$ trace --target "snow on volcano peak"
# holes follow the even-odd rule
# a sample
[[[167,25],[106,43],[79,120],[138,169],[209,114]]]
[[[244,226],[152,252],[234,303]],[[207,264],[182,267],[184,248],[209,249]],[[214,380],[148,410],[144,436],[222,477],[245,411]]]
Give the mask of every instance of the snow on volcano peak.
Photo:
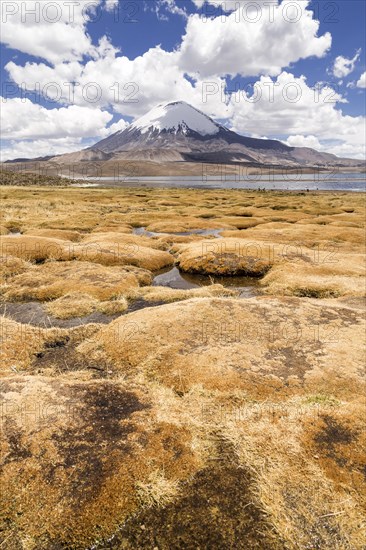
[[[209,117],[185,102],[180,101],[166,104],[161,104],[154,108],[146,114],[131,124],[130,129],[137,129],[143,134],[147,132],[151,129],[161,131],[172,131],[176,133],[179,131],[186,133],[190,130],[198,133],[204,136],[217,134],[220,130],[220,125],[216,123]]]

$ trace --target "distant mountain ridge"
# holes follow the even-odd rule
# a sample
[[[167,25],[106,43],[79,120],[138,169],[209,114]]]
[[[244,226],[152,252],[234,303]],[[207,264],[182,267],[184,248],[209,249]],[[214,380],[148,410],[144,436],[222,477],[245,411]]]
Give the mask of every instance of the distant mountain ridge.
[[[365,167],[365,160],[339,158],[332,154],[321,152],[305,147],[290,147],[278,140],[253,138],[238,134],[215,121],[198,109],[183,101],[176,101],[165,104],[160,104],[125,128],[111,135],[86,149],[67,154],[43,157],[32,160],[50,161],[60,166],[87,162],[130,161],[152,161],[158,163],[188,162],[193,163],[236,164],[258,167],[282,167],[331,168]],[[31,159],[18,159],[10,162],[26,162]]]

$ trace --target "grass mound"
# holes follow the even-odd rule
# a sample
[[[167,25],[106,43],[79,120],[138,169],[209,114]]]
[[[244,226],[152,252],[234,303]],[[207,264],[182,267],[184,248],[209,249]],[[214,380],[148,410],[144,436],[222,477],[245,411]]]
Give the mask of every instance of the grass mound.
[[[195,289],[184,290],[178,289],[174,289],[167,287],[153,286],[149,286],[137,289],[133,289],[128,295],[128,298],[133,299],[142,299],[148,302],[162,302],[166,303],[180,301],[195,298],[222,297],[232,297],[237,295],[239,291],[232,290],[224,287],[220,284],[212,284],[212,285]]]
[[[24,273],[8,278],[7,282],[3,289],[4,299],[16,301],[27,301],[36,300],[45,301],[54,300],[72,292],[87,294],[98,300],[107,300],[124,293],[139,286],[138,276],[131,270],[120,267],[108,267],[88,262],[76,261],[66,262],[48,262],[42,265],[32,267]]]
[[[14,236],[10,235],[6,235],[1,238],[1,255],[11,255],[22,259],[41,263],[49,259],[53,259],[57,260],[68,259],[68,250],[64,240],[59,239],[27,235]]]
[[[49,314],[58,319],[67,319],[86,316],[96,311],[109,315],[112,315],[122,313],[128,309],[128,301],[123,297],[109,301],[99,301],[88,294],[76,292],[71,292],[51,302],[45,304],[45,309]]]
[[[234,275],[263,276],[271,267],[273,262],[269,256],[267,258],[263,248],[260,244],[247,241],[240,239],[230,239],[224,238],[215,240],[196,242],[181,247],[178,259],[180,269],[185,272],[192,273],[198,273],[212,275]]]
[[[286,393],[317,383],[323,385],[321,371],[337,373],[331,383],[337,386],[344,377],[351,381],[350,357],[345,357],[343,351],[344,343],[351,333],[361,335],[363,324],[361,315],[342,307],[336,306],[332,309],[320,302],[314,303],[294,298],[275,299],[263,298],[245,300],[212,298],[193,299],[160,307],[142,310],[120,318],[101,330],[96,339],[82,346],[80,350],[87,354],[103,352],[106,359],[119,368],[125,375],[134,377],[140,372],[180,392],[189,390],[197,384],[212,390],[241,388],[256,395],[270,395],[286,383]],[[354,377],[361,362],[361,341],[352,348],[352,362]],[[327,358],[332,349],[332,362],[328,363]],[[337,318],[337,322],[332,322],[332,317]]]

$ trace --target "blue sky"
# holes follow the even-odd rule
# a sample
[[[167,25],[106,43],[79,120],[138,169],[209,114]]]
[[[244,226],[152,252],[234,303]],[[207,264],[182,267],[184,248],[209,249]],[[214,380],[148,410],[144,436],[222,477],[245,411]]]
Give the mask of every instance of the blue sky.
[[[281,139],[291,145],[307,146],[345,156],[361,158],[365,157],[365,2],[356,0],[339,1],[275,0],[269,5],[265,0],[111,0],[73,0],[69,2],[58,0],[41,2],[37,13],[35,0],[3,0],[1,5],[2,31],[1,57],[2,99],[1,106],[3,159],[23,156],[32,157],[81,149],[118,130],[159,103],[180,99],[185,100],[242,134]],[[56,92],[57,96],[52,102],[46,96]]]

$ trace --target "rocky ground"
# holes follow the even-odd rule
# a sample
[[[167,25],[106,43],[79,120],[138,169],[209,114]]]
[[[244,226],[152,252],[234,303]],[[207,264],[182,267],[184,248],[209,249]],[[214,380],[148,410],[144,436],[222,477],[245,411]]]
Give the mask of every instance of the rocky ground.
[[[0,547],[5,550],[218,548],[266,549],[365,549],[365,381],[364,377],[365,293],[365,195],[353,193],[281,193],[252,191],[152,189],[86,189],[33,187],[4,187],[0,194],[4,212],[1,223],[1,300],[2,474]]]

